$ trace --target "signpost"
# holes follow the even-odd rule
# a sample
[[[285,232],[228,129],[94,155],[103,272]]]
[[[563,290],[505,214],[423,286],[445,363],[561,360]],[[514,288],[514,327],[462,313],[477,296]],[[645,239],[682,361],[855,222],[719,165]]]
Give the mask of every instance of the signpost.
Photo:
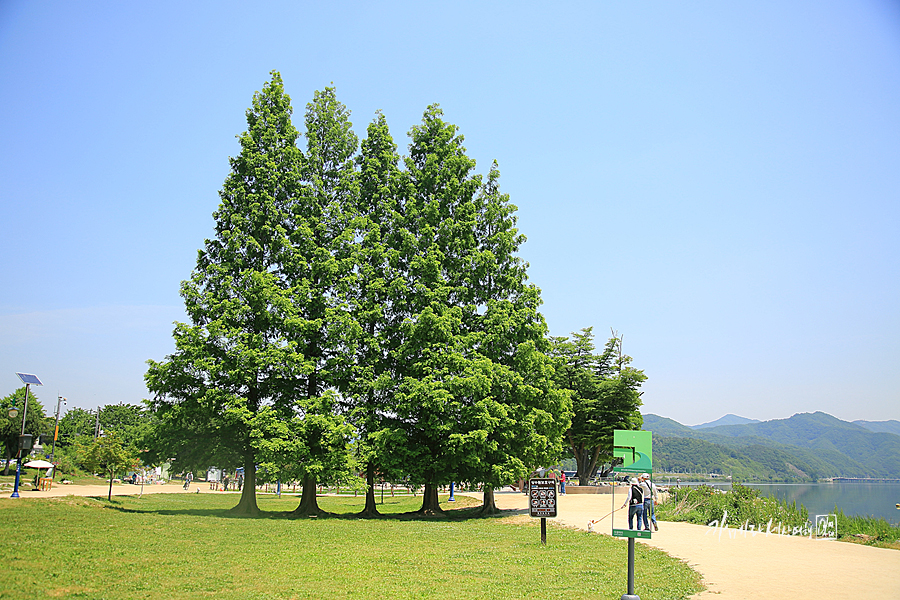
[[[549,478],[543,478],[541,479],[531,479],[529,483],[529,500],[530,516],[534,518],[541,518],[541,543],[546,545],[546,518],[553,518],[557,517],[557,501],[556,480]]]
[[[652,432],[641,431],[614,430],[613,456],[622,460],[621,464],[615,467],[612,471],[626,473],[652,473]],[[612,535],[618,537],[628,537],[628,569],[627,592],[620,600],[640,600],[634,589],[634,548],[635,538],[651,539],[651,530],[640,530],[640,521],[636,530],[615,527],[615,517],[613,512],[612,527]],[[612,494],[614,512],[616,503],[615,494]]]

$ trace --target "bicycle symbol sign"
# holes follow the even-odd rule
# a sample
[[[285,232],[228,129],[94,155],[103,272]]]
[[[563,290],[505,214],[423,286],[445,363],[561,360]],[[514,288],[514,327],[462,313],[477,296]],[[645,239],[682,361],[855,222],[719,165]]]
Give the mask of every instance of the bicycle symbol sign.
[[[557,501],[556,480],[546,478],[544,479],[531,479],[529,483],[529,488],[530,492],[529,496],[530,516],[540,518],[557,517]]]

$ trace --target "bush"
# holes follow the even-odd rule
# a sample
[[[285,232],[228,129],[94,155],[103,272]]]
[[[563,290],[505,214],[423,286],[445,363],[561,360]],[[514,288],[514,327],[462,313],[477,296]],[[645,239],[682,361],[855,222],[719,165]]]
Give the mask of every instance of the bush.
[[[658,514],[663,520],[680,521],[706,525],[714,522],[725,523],[733,527],[739,527],[745,524],[754,526],[758,530],[766,530],[770,523],[773,529],[779,527],[789,529],[806,526],[808,522],[808,512],[802,505],[798,508],[796,503],[787,503],[774,498],[760,496],[760,491],[734,482],[731,490],[726,492],[705,485],[694,488],[670,488],[668,499],[658,507]]]
[[[877,518],[870,516],[846,516],[841,509],[835,508],[834,512],[837,519],[837,530],[838,538],[866,543],[871,545],[896,544],[900,541],[900,526],[893,525],[883,518]]]

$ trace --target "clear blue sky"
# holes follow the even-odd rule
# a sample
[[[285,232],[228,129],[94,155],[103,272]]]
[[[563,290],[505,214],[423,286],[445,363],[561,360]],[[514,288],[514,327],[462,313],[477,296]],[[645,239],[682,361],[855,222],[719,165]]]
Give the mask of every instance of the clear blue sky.
[[[503,189],[517,206],[531,280],[543,289],[544,313],[554,336],[592,325],[601,344],[612,327],[624,335],[625,350],[647,374],[643,409],[692,425],[732,413],[764,420],[821,409],[845,420],[900,419],[900,9],[894,1],[740,2],[433,3],[167,2],[141,3],[4,0],[0,6],[0,397],[20,386],[15,371],[35,373],[45,381],[37,394],[51,410],[59,393],[81,408],[143,399],[145,362],[172,352],[172,321],[185,320],[178,285],[189,276],[202,242],[213,234],[213,214],[253,93],[278,69],[293,100],[297,126],[313,93],[333,82],[360,135],[381,108],[402,150],[427,105],[437,101],[461,131],[481,173],[498,159]]]

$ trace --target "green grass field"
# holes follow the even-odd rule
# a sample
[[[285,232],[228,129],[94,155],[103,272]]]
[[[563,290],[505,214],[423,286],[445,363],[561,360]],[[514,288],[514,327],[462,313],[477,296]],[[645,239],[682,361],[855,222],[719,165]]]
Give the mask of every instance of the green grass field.
[[[300,502],[296,496],[259,495],[261,518],[237,518],[227,512],[238,500],[237,494],[157,494],[104,500],[75,497],[21,500],[0,498],[0,559],[0,598],[214,598],[225,599],[360,598],[619,598],[626,590],[627,544],[623,540],[550,525],[547,546],[541,546],[539,521],[508,513],[496,518],[470,518],[472,498],[459,497],[459,503],[442,505],[450,509],[447,518],[418,518],[399,514],[417,509],[422,498],[387,497],[378,510],[393,517],[365,520],[351,516],[362,508],[363,497],[320,497],[320,507],[337,514],[327,518],[290,518],[285,515]],[[684,598],[700,590],[698,574],[662,552],[636,544],[636,591],[643,600]]]

